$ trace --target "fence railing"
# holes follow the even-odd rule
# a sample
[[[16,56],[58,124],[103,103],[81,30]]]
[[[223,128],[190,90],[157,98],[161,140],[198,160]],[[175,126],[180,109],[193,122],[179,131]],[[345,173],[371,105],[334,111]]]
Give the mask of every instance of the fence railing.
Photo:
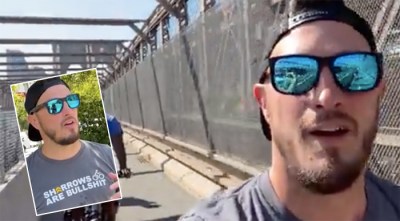
[[[250,0],[246,1],[230,0],[231,5],[208,10],[192,25],[185,31],[148,57],[124,75],[105,91],[106,111],[117,116],[123,121],[176,138],[181,141],[200,147],[207,151],[238,160],[248,165],[258,168],[264,168],[270,164],[270,145],[262,135],[259,123],[257,103],[252,99],[252,86],[258,79],[258,66],[266,45],[270,39],[269,32],[274,24],[276,18],[267,2],[260,0]],[[398,2],[393,0],[378,1],[374,0],[348,0],[347,4],[356,10],[373,25],[381,49],[385,54],[385,77],[388,83],[387,93],[383,101],[379,123],[380,127],[378,138],[370,163],[371,170],[400,184],[399,156],[400,144],[397,139],[400,135],[400,79],[400,51],[396,50],[399,44],[400,16]]]
[[[15,165],[21,160],[23,160],[23,150],[22,150],[17,122],[14,111],[0,111],[0,184],[6,182],[5,178],[5,174]]]

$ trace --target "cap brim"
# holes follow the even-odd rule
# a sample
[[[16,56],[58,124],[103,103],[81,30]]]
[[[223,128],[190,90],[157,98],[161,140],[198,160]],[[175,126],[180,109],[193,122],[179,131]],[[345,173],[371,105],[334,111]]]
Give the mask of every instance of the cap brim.
[[[42,139],[42,138],[39,131],[31,125],[29,123],[28,132],[28,138],[32,141],[41,141]]]

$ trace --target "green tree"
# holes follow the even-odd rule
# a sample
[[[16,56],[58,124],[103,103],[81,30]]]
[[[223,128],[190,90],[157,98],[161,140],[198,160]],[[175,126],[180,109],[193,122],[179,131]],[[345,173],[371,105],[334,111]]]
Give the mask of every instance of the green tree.
[[[68,84],[72,92],[80,94],[81,104],[78,110],[78,114],[81,130],[81,138],[87,140],[110,145],[108,134],[107,126],[105,118],[104,113],[100,90],[96,73],[96,70],[90,70],[81,72],[62,76],[61,78]]]
[[[24,103],[25,99],[22,95],[17,93],[18,87],[17,85],[12,85],[12,90],[14,101],[16,113],[18,120],[18,121],[20,128],[21,131],[24,131],[28,130],[27,114],[24,107]]]

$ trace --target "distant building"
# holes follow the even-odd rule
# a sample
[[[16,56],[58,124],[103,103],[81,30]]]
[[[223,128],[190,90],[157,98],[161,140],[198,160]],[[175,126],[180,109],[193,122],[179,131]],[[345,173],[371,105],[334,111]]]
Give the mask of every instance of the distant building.
[[[44,68],[36,66],[33,66],[31,69],[30,73],[34,75],[46,75],[46,72]]]
[[[6,62],[8,63],[7,68],[7,70],[17,70],[26,69],[26,70],[29,68],[23,52],[19,50],[13,50],[7,49],[6,52],[6,54],[10,54],[6,56]],[[7,75],[22,75],[27,74],[27,71],[17,71],[19,72],[13,71],[9,71],[11,72],[7,72]]]
[[[59,74],[64,74],[70,71],[69,69],[73,68],[72,65],[73,65],[79,69],[88,69],[94,67],[99,63],[113,63],[113,56],[99,56],[101,55],[93,56],[68,56],[68,54],[81,54],[83,55],[88,54],[111,53],[116,54],[117,50],[118,44],[107,43],[103,44],[81,44],[61,43],[59,44],[52,44],[53,53],[60,54],[64,54],[59,56],[53,56],[53,62],[58,63],[63,63],[52,66],[54,69],[61,70],[54,73]]]

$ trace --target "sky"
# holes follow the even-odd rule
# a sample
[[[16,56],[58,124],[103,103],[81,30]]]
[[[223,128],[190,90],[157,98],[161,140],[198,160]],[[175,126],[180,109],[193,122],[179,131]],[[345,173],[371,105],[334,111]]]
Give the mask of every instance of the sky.
[[[58,17],[100,18],[139,19],[147,19],[158,4],[157,0],[118,0],[114,1],[110,0],[1,0],[0,16],[23,16]],[[23,39],[31,38],[56,39],[119,39],[132,39],[136,35],[131,28],[122,26],[89,26],[67,25],[36,25],[14,24],[0,24],[0,39],[12,38]],[[6,49],[16,49],[21,50],[26,53],[33,52],[51,52],[51,45],[6,45],[2,44],[0,47],[0,53],[4,53]],[[26,61],[45,61],[44,58],[27,57]],[[5,62],[5,58],[0,58],[0,62]],[[4,70],[6,66],[1,66],[0,70]]]

